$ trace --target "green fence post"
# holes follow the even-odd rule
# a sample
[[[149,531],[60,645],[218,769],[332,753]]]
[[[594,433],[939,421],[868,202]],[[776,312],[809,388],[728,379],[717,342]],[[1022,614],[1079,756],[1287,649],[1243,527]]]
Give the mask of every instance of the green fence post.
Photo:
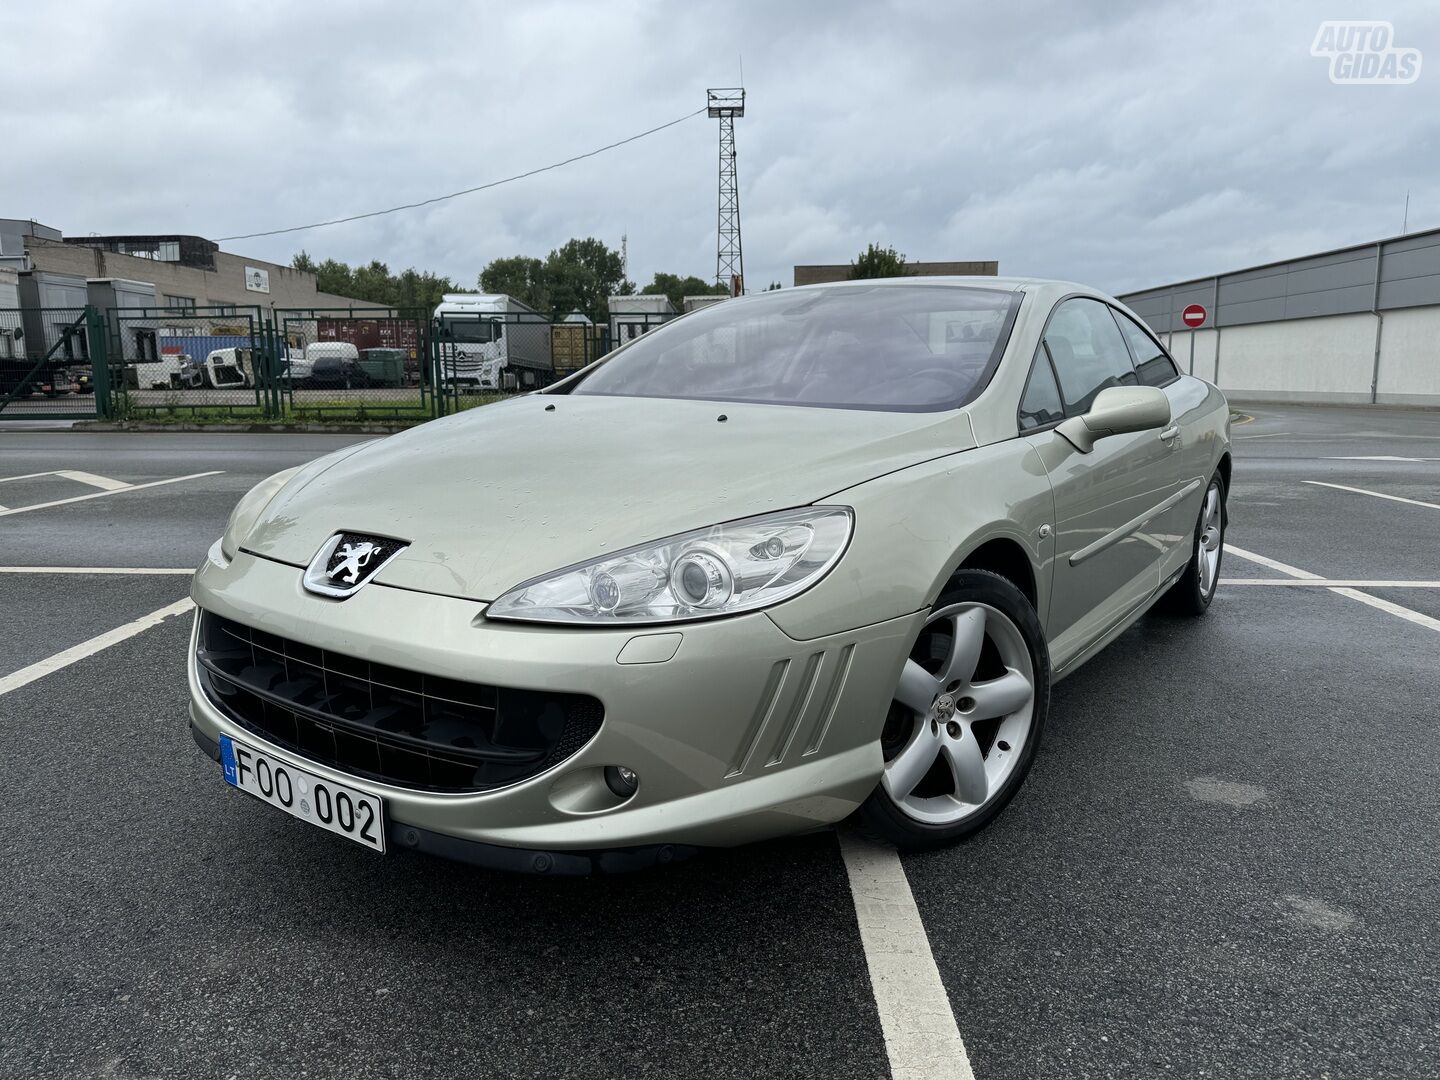
[[[112,415],[112,403],[110,391],[109,340],[106,320],[96,308],[87,305],[85,309],[87,343],[90,355],[92,384],[96,416],[100,419],[109,419]]]
[[[430,332],[426,350],[428,373],[431,383],[436,417],[446,415],[448,408],[446,397],[446,387],[441,373],[440,350],[440,324],[432,319],[429,327]]]

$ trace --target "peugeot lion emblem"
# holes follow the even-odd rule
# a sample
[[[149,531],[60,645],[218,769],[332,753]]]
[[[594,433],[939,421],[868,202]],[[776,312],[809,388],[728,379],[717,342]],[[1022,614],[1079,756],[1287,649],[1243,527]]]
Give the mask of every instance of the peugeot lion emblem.
[[[334,535],[321,547],[305,572],[303,580],[306,589],[317,594],[337,598],[347,598],[373,578],[378,571],[408,546],[407,542],[385,537],[342,532]]]

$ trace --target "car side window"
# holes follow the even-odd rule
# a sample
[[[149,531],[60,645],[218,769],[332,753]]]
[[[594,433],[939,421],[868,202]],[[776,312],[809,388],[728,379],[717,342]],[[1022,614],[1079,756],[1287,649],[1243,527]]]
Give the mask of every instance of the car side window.
[[[1063,301],[1053,313],[1044,337],[1059,380],[1062,395],[1068,415],[1078,415],[1088,411],[1099,392],[1109,387],[1138,385],[1139,380],[1128,350],[1108,306],[1096,300],[1080,297]]]
[[[1018,413],[1018,427],[1021,432],[1026,432],[1064,420],[1064,408],[1051,364],[1042,341],[1036,351],[1029,378]]]
[[[1140,383],[1144,385],[1161,387],[1178,377],[1178,371],[1173,361],[1159,344],[1137,324],[1123,313],[1112,309],[1112,313],[1131,351]]]

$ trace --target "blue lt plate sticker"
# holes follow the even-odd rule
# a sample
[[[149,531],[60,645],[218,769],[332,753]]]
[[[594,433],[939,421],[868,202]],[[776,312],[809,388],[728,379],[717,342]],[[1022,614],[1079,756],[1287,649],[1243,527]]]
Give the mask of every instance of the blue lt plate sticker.
[[[220,739],[220,746],[222,770],[225,781],[232,786],[239,786],[232,740],[229,736],[221,734]]]

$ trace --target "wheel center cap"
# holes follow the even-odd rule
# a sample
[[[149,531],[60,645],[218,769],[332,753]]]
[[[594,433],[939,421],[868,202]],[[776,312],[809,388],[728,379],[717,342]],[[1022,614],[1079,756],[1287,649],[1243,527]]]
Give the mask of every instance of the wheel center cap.
[[[934,707],[937,719],[944,721],[949,719],[954,713],[956,708],[956,703],[953,697],[948,694],[941,694],[937,699]]]

